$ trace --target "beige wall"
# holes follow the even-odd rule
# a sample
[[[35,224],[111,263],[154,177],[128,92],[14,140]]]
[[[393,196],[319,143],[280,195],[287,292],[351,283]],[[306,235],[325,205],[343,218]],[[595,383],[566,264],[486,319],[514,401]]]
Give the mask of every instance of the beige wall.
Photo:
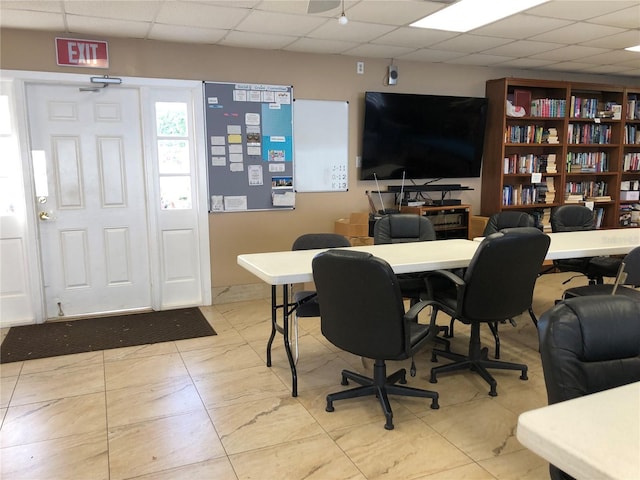
[[[293,85],[295,98],[306,99],[345,100],[350,104],[349,125],[349,192],[296,194],[296,209],[291,211],[222,213],[209,216],[213,288],[260,282],[255,277],[236,265],[237,254],[289,249],[294,238],[305,232],[331,231],[335,219],[347,216],[351,211],[368,211],[368,203],[365,192],[376,189],[374,182],[358,181],[354,158],[359,155],[364,91],[483,96],[485,81],[492,78],[512,77],[562,79],[604,83],[631,84],[631,78],[579,75],[498,68],[490,68],[394,61],[399,68],[398,85],[391,87],[383,85],[389,59],[367,59],[334,55],[319,55],[150,41],[99,37],[109,42],[110,69],[99,72],[108,75]],[[5,29],[0,32],[0,65],[1,69],[96,74],[96,70],[56,66],[54,36],[84,37],[44,32]],[[444,183],[462,183],[476,189],[460,196],[464,203],[471,203],[474,214],[480,211],[480,179],[449,180]],[[365,61],[365,75],[356,75],[356,61]]]

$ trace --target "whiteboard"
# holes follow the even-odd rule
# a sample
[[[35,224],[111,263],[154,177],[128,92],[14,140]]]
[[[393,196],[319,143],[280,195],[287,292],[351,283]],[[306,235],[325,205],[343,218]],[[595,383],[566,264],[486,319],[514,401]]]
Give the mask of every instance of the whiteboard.
[[[342,101],[308,100],[296,99],[294,103],[293,115],[294,133],[294,186],[296,192],[348,191],[348,132],[348,102]]]

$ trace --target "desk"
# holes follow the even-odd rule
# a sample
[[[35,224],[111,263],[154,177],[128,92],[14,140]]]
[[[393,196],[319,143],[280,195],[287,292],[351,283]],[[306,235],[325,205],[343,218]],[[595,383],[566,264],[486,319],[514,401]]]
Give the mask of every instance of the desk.
[[[547,233],[551,240],[547,255],[545,259],[550,260],[608,255],[623,255],[630,252],[634,248],[640,245],[640,228],[631,228],[627,229],[596,230]],[[481,242],[484,237],[474,237],[474,241]]]
[[[297,374],[289,340],[289,317],[293,312],[295,305],[289,305],[289,284],[313,282],[312,263],[313,257],[326,249],[288,251],[265,253],[245,254],[237,256],[237,263],[271,286],[272,331],[267,344],[267,366],[271,367],[271,347],[276,334],[281,332],[292,375],[292,396],[297,396]],[[351,250],[368,252],[388,262],[396,274],[466,267],[480,244],[477,242],[461,239],[363,246],[345,248]],[[277,291],[278,285],[282,286],[282,301],[278,304]],[[282,312],[282,326],[278,325],[277,318],[280,308]]]
[[[271,366],[271,347],[277,332],[282,333],[286,352],[292,373],[292,395],[297,397],[297,374],[289,342],[289,318],[295,307],[288,302],[290,284],[312,282],[313,278],[311,263],[314,256],[325,249],[311,250],[287,251],[266,253],[242,254],[237,257],[237,263],[271,286],[272,308],[272,331],[267,346],[267,366]],[[351,247],[347,249],[368,252],[387,261],[391,266],[396,274],[418,272],[466,267],[473,256],[482,238],[478,237],[474,241],[459,239]],[[585,256],[624,254],[640,244],[640,229],[630,229],[598,230],[574,232],[550,233],[551,242],[546,259],[550,260]],[[284,314],[282,327],[277,322],[277,313],[280,308]],[[276,287],[282,285],[282,302],[278,304]]]
[[[629,228],[627,229],[596,230],[569,232],[557,232],[548,234],[551,240],[548,254],[546,258],[550,260],[607,255],[623,255],[640,245],[640,228]]]
[[[640,478],[640,381],[632,384],[559,403],[524,413],[519,416],[517,430],[517,438],[525,446],[557,467],[578,479],[607,479],[628,480]]]

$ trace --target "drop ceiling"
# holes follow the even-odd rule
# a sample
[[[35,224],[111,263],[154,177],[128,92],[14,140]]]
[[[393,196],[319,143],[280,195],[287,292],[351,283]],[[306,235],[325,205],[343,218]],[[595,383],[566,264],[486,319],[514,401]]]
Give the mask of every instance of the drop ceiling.
[[[446,6],[451,0],[430,1],[412,0],[346,0],[343,7],[350,22],[342,27],[337,20],[343,10],[339,2],[324,2],[324,6],[339,4],[321,13],[308,13],[309,0],[240,0],[218,1],[196,0],[108,0],[96,1],[74,0],[53,1],[28,0],[16,1],[0,0],[0,28],[36,29],[98,39],[102,36],[119,37],[325,54],[348,55],[360,59],[371,58],[465,65],[563,71],[640,77],[640,53],[625,51],[625,47],[640,45],[640,0],[554,0],[464,34],[413,28],[409,24]]]

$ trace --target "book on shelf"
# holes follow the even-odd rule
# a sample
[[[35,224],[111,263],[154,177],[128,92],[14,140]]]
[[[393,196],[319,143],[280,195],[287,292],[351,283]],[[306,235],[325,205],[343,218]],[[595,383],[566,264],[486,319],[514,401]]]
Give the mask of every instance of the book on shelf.
[[[603,224],[604,216],[604,208],[595,208],[593,214],[594,212],[594,221],[596,229],[601,228]]]
[[[523,107],[525,111],[525,115],[531,115],[531,91],[526,90],[514,89],[513,105]]]
[[[601,195],[597,196],[589,196],[585,199],[588,201],[599,202],[611,201],[611,197],[608,195]]]
[[[542,138],[542,143],[554,144],[558,144],[559,142],[558,133],[556,128],[547,128],[547,129],[543,131]]]
[[[640,103],[636,96],[629,96],[627,104],[627,110],[626,119],[631,120],[640,119]]]
[[[556,157],[556,153],[551,153],[547,155],[546,160],[546,173],[557,173]]]
[[[545,199],[544,197],[545,203],[546,203],[550,204],[555,202],[555,185],[554,178],[550,177],[546,177],[546,190]]]
[[[580,203],[584,202],[582,194],[567,194],[566,198],[565,199],[565,203]]]

